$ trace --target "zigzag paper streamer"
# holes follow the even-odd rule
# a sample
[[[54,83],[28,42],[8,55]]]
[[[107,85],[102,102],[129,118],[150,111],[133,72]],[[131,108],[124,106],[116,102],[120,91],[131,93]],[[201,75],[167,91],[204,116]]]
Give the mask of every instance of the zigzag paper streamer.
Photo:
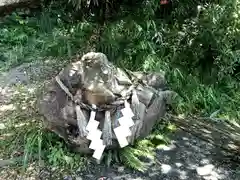
[[[127,146],[129,144],[127,140],[127,136],[131,136],[131,132],[130,127],[132,127],[134,124],[134,120],[133,122],[132,118],[134,115],[130,107],[130,105],[126,100],[125,103],[125,108],[121,110],[121,111],[123,115],[124,116],[118,119],[120,126],[114,129],[114,132],[116,136],[121,148]]]
[[[105,145],[103,145],[103,140],[101,140],[101,138],[102,132],[98,129],[99,123],[99,122],[95,120],[96,113],[95,111],[91,111],[90,118],[86,128],[88,131],[87,139],[91,140],[91,144],[90,144],[89,148],[94,150],[93,157],[99,160],[100,160],[103,152],[105,148]],[[96,109],[96,107],[97,106],[93,105],[93,108]]]

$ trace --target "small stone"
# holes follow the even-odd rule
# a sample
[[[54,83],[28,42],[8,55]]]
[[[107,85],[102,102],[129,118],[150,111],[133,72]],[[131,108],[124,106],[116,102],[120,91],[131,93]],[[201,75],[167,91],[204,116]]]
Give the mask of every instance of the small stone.
[[[72,180],[72,177],[68,176],[66,176],[65,175],[64,180]]]
[[[118,167],[118,172],[122,173],[123,171],[124,173],[124,168],[125,167],[122,166]]]
[[[179,162],[176,162],[175,164],[178,168],[183,166],[183,164]]]
[[[202,167],[197,167],[196,172],[197,170],[198,175],[203,176],[205,176],[211,174],[212,171],[214,167],[212,164],[208,164],[210,165],[206,165]]]
[[[209,159],[202,159],[201,162],[202,165],[207,164],[209,163]]]
[[[165,174],[169,173],[172,169],[173,168],[169,165],[167,164],[163,164],[161,165],[162,173]]]
[[[84,180],[80,177],[76,177],[76,180]]]
[[[0,129],[2,130],[6,128],[6,126],[2,123],[0,123]]]

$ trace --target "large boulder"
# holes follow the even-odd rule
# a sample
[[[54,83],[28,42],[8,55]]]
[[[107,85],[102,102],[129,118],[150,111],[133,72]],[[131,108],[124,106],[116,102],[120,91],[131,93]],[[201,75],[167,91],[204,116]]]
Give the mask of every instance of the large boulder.
[[[118,120],[121,116],[121,111],[128,101],[134,114],[133,118],[134,124],[130,129],[132,134],[127,137],[128,143],[133,143],[138,138],[144,138],[150,133],[153,127],[164,115],[166,111],[166,106],[174,93],[167,89],[166,82],[163,73],[151,73],[133,72],[115,67],[112,63],[110,63],[105,55],[101,53],[95,53],[91,52],[86,54],[80,59],[64,68],[61,72],[46,85],[43,93],[39,100],[39,106],[40,112],[45,118],[44,123],[46,128],[54,132],[64,139],[73,149],[79,152],[90,153],[93,151],[89,148],[90,141],[86,137],[88,133],[86,126],[89,120],[91,112],[95,111],[96,115],[95,120],[99,122],[98,129],[102,130],[102,138],[107,149],[120,148],[119,144],[113,129],[119,126]],[[96,109],[93,108],[92,104],[96,105]],[[107,113],[110,116],[107,118]]]

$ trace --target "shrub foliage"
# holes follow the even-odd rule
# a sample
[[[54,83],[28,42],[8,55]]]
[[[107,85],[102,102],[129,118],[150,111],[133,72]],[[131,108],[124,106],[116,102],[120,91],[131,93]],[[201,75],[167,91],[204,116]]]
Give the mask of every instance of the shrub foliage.
[[[113,0],[108,1],[92,0],[62,0],[60,1],[48,1],[41,12],[18,11],[1,19],[0,34],[0,70],[4,71],[25,62],[43,61],[50,56],[59,59],[59,65],[64,65],[69,58],[76,54],[82,54],[93,49],[107,54],[109,59],[121,67],[133,70],[152,71],[164,70],[170,85],[179,95],[171,109],[174,114],[212,116],[236,122],[240,117],[240,26],[240,2],[236,0],[169,0],[163,5],[160,0],[123,0],[119,1]],[[45,152],[45,157],[50,164],[61,167],[63,161],[67,165],[72,164],[73,160],[80,157],[68,153],[62,143],[53,145],[50,142],[53,135],[34,130],[25,135],[25,130],[19,131],[19,140],[7,140],[1,143],[1,155],[7,156],[8,152],[17,147],[22,148],[25,154],[24,166],[28,160],[30,155],[36,153],[40,156],[44,143],[51,144],[51,148]],[[130,147],[121,152],[124,161],[132,167],[139,168],[142,164],[135,156],[144,156],[151,151],[145,148],[149,142],[144,141],[136,144],[136,148]],[[20,116],[19,114],[14,117],[8,117],[10,122],[15,122]],[[107,162],[111,164],[111,157],[116,152],[111,152],[107,157]],[[21,120],[30,121],[25,115]],[[23,147],[19,146],[19,142],[27,144]],[[14,126],[9,125],[9,130]],[[4,147],[9,147],[7,151]]]

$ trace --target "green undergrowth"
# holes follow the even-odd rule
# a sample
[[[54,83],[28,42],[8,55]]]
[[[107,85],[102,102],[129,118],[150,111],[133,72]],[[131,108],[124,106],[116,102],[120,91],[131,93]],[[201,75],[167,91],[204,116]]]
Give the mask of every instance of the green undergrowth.
[[[72,18],[61,11],[56,11],[46,8],[43,12],[33,13],[21,11],[20,12],[16,12],[3,18],[1,23],[0,34],[0,49],[1,53],[0,58],[0,70],[7,70],[12,67],[14,67],[23,63],[36,61],[42,57],[49,57],[68,58],[77,53],[81,54],[87,51],[87,46],[89,42],[90,37],[94,34],[93,30],[96,26],[92,23],[83,21],[74,23],[68,22]]]
[[[121,6],[117,16],[107,21],[102,25],[92,19],[77,20],[72,16],[72,12],[64,8],[59,8],[56,4],[47,6],[40,12],[18,11],[1,19],[0,26],[0,72],[5,71],[24,63],[44,61],[50,57],[59,60],[53,63],[58,67],[66,63],[65,59],[70,59],[77,54],[81,55],[93,48],[106,54],[110,60],[120,67],[132,70],[151,71],[165,71],[169,87],[179,94],[169,110],[175,115],[188,116],[192,115],[218,118],[226,120],[239,122],[240,114],[239,104],[240,100],[240,64],[240,42],[240,26],[239,15],[240,9],[238,1],[194,1],[176,1],[170,13],[166,14],[159,10],[159,1],[144,1],[134,8],[130,8],[126,5]],[[28,92],[23,88],[18,95],[14,97],[12,101],[16,109],[0,117],[5,128],[1,128],[0,155],[2,159],[15,158],[20,159],[17,164],[24,169],[32,162],[39,162],[39,166],[46,165],[57,167],[67,167],[72,169],[84,166],[88,161],[85,156],[70,152],[62,140],[50,132],[46,132],[42,126],[41,117],[36,113],[35,102],[37,96]],[[142,156],[154,159],[154,149],[168,142],[166,135],[172,131],[172,125],[161,123],[150,136],[134,145],[117,152],[110,151],[106,153],[103,161],[110,165],[114,162],[123,162],[127,165],[139,170],[144,170],[144,163],[140,160]]]
[[[99,51],[106,53],[108,57],[121,67],[133,70],[152,71],[165,71],[169,87],[179,94],[172,108],[173,113],[187,116],[193,115],[218,118],[229,121],[239,121],[240,115],[239,107],[240,91],[239,92],[240,84],[239,85],[240,76],[239,69],[240,45],[238,40],[240,36],[240,29],[239,13],[240,5],[238,1],[221,2],[217,3],[205,1],[201,2],[197,1],[190,3],[183,1],[177,8],[172,10],[172,14],[164,18],[158,15],[158,10],[153,14],[149,13],[153,9],[154,3],[136,11],[134,16],[127,16],[120,20],[116,20],[105,25],[98,47]],[[184,17],[190,8],[195,12],[189,11],[188,18]],[[181,10],[185,8],[185,11]]]

